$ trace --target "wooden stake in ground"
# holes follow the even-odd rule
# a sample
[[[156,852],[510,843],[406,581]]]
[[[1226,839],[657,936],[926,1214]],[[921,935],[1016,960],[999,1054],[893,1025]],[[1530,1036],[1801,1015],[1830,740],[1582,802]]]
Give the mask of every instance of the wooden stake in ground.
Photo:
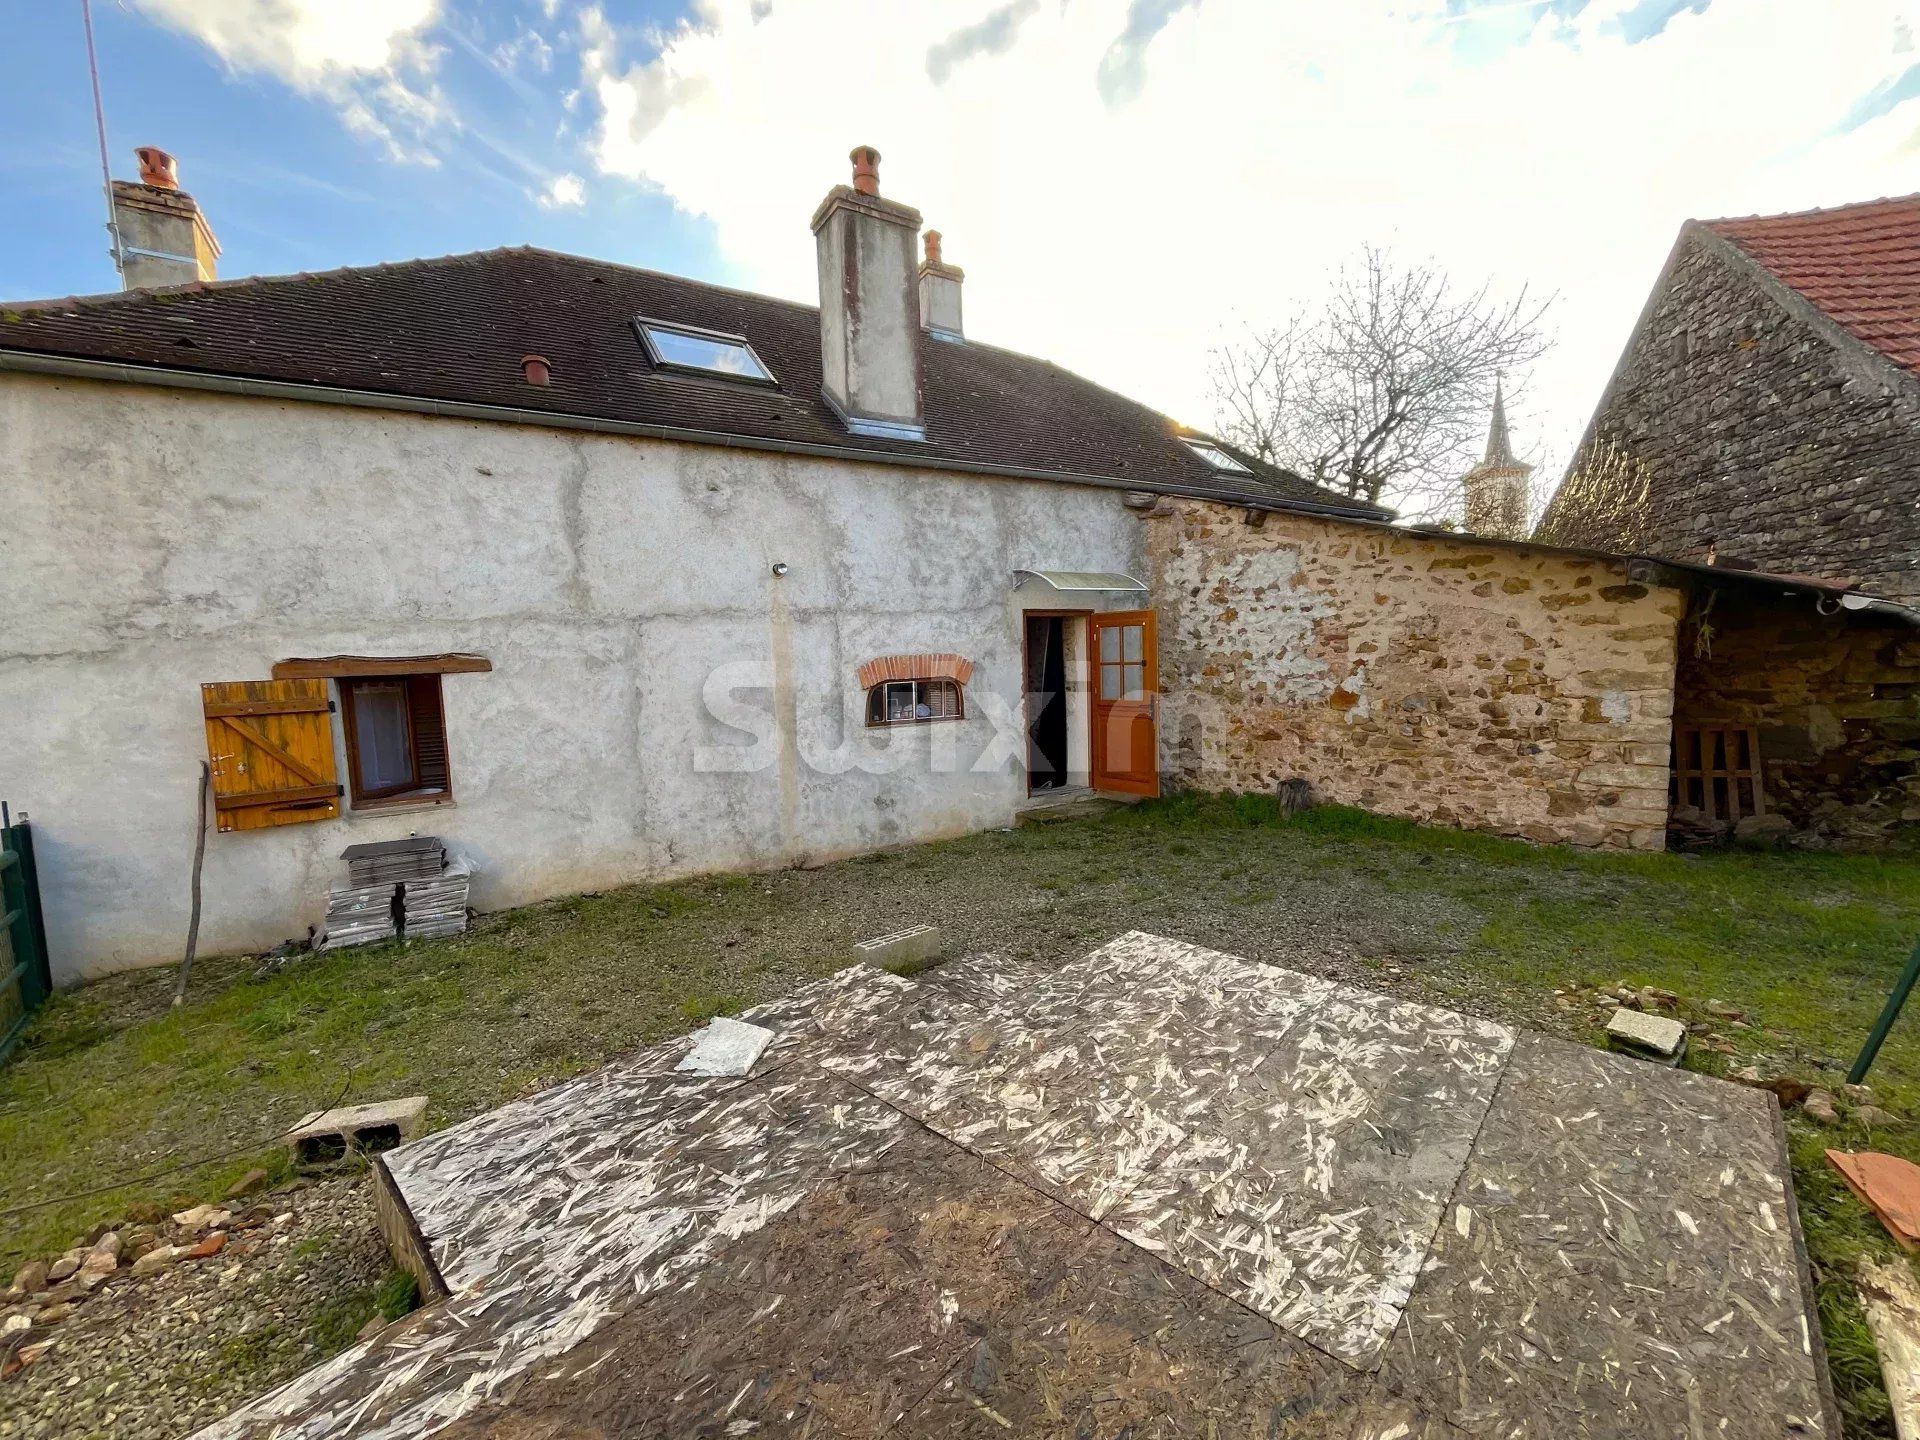
[[[183,961],[177,979],[171,1003],[174,1008],[183,1004],[190,972],[196,952],[202,902],[202,870],[207,829],[206,805],[210,782],[210,765],[204,759],[200,765],[200,778],[196,809],[197,825],[191,884],[191,907],[189,928]]]

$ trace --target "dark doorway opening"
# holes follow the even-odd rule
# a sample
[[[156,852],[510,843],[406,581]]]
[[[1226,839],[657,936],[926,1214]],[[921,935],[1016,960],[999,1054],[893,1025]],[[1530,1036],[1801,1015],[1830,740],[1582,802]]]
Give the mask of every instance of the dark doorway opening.
[[[1026,671],[1029,790],[1035,792],[1063,787],[1068,781],[1068,723],[1064,645],[1065,617],[1029,614],[1026,618]]]

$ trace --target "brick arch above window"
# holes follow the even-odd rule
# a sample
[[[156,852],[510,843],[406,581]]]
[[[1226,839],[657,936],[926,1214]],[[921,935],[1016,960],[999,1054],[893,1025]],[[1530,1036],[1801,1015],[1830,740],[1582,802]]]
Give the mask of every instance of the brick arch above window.
[[[876,657],[864,663],[856,670],[860,688],[869,689],[889,681],[949,679],[964,687],[969,682],[974,666],[972,661],[955,653],[919,653]]]

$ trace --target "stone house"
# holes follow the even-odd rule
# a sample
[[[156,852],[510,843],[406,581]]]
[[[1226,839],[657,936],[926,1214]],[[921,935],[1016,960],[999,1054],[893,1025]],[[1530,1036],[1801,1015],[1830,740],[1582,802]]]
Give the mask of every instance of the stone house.
[[[64,979],[176,958],[182,940],[201,763],[213,776],[202,948],[262,948],[319,922],[345,845],[431,833],[471,863],[482,908],[673,875],[796,864],[1012,823],[1024,807],[1079,793],[1150,796],[1167,784],[1244,791],[1303,776],[1329,800],[1548,841],[1656,849],[1665,839],[1674,672],[1691,591],[1751,583],[1611,554],[1411,531],[1047,363],[979,342],[963,328],[963,278],[913,210],[879,194],[876,155],[865,149],[813,216],[821,303],[801,305],[596,260],[524,248],[306,275],[215,281],[213,231],[162,155],[116,195],[143,210],[143,288],[90,298],[0,304],[0,795],[34,816],[54,960]]]
[[[1795,214],[1687,223],[1673,248],[1563,482],[1534,537],[1560,544],[1640,552],[1825,590],[1812,610],[1760,585],[1743,604],[1705,590],[1687,616],[1676,707],[1676,745],[1754,748],[1776,822],[1858,839],[1920,817],[1920,657],[1899,610],[1920,603],[1920,195]]]

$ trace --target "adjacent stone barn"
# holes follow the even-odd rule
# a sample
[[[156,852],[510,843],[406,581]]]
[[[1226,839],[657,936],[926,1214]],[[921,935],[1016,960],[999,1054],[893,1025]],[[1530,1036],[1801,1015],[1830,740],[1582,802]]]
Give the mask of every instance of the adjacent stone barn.
[[[1689,223],[1683,228],[1536,539],[1843,581],[1895,600],[1920,603],[1920,195],[1799,214]]]
[[[1673,747],[1674,821],[1682,836],[1798,832],[1813,839],[1858,843],[1919,817],[1920,670],[1910,635],[1920,591],[1920,195],[1820,211],[1686,224],[1535,539],[1657,555],[1693,573],[1679,656]]]
[[[1920,817],[1920,639],[1913,613],[1889,604],[1863,603],[1863,597],[1771,586],[1757,579],[1742,586],[1705,588],[1694,598],[1681,630],[1675,690],[1676,760],[1688,752],[1718,754],[1722,766],[1754,770],[1761,810],[1756,816],[1749,803],[1750,782],[1723,776],[1710,786],[1677,774],[1674,821],[1681,835],[1740,832],[1760,836],[1793,831],[1809,837],[1848,844],[1877,843]]]

